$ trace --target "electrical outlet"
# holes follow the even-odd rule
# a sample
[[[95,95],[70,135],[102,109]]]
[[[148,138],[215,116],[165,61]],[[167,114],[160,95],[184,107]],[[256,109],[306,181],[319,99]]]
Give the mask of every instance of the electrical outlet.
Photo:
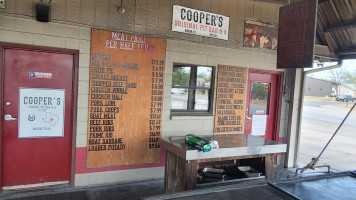
[[[0,8],[5,8],[5,0],[0,0]]]

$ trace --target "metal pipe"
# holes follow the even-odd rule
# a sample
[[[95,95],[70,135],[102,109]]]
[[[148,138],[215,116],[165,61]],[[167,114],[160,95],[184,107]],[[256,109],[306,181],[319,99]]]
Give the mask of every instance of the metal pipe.
[[[301,129],[302,121],[303,110],[304,100],[305,85],[306,75],[309,74],[323,71],[328,70],[334,69],[342,67],[343,63],[343,60],[339,60],[338,64],[331,66],[330,66],[323,68],[315,69],[307,71],[304,71],[302,78],[302,87],[300,93],[301,97],[302,97],[299,103],[299,109],[298,107],[299,113],[299,117],[298,115],[299,120],[298,128],[298,133],[295,156],[294,162],[294,166],[296,166],[296,163],[298,163],[299,148],[300,142]]]
[[[310,70],[306,71],[304,71],[304,75],[311,74],[309,73],[314,73],[323,71],[330,70],[342,67],[343,63],[343,60],[339,60],[338,63],[338,64],[326,67],[315,69]]]

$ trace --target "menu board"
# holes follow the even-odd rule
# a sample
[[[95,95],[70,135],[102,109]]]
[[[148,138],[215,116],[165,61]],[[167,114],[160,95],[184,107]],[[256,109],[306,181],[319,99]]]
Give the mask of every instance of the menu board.
[[[229,132],[243,132],[244,118],[245,103],[246,91],[246,86],[247,68],[243,67],[231,66],[219,65],[218,70],[217,92],[216,101],[215,118],[215,122],[214,133]]]
[[[160,147],[158,144],[158,139],[161,135],[161,125],[163,102],[163,95],[165,64],[166,40],[124,33],[92,29],[91,36],[91,44],[89,98],[88,133],[87,154],[87,167],[92,168],[125,165],[152,163],[156,163],[160,161]]]

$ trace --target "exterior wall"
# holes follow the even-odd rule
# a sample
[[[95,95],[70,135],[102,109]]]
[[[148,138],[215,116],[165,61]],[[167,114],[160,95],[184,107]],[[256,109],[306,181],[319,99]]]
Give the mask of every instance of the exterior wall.
[[[327,81],[322,80],[309,77],[306,77],[305,86],[305,96],[311,96],[324,97],[329,96],[330,98],[332,91],[332,83]]]
[[[79,73],[76,146],[76,167],[75,186],[116,182],[124,182],[149,179],[162,178],[164,171],[163,163],[147,168],[131,168],[101,169],[88,173],[81,171],[86,162],[88,110],[89,77],[90,55],[90,28],[95,28],[113,31],[124,32],[167,39],[166,66],[162,131],[162,136],[173,136],[184,135],[189,132],[198,134],[211,133],[214,125],[214,116],[193,117],[187,116],[175,116],[170,120],[170,92],[172,80],[172,73],[173,63],[177,62],[193,64],[207,65],[216,67],[220,64],[240,66],[259,69],[276,70],[276,51],[273,50],[243,47],[244,19],[249,17],[267,22],[277,23],[280,4],[255,0],[238,0],[234,1],[222,0],[139,0],[135,1],[129,0],[123,0],[126,12],[122,14],[117,11],[121,1],[113,0],[53,0],[51,4],[51,21],[47,23],[37,22],[35,18],[35,2],[31,0],[11,0],[6,2],[6,9],[0,9],[0,42],[6,42],[63,48],[79,50]],[[221,14],[230,17],[229,39],[228,41],[180,33],[171,31],[172,5],[179,5]],[[286,137],[287,118],[282,111],[288,109],[288,105],[283,97],[279,137]]]
[[[261,69],[275,69],[276,61],[276,54],[263,54],[258,52],[246,51],[238,49],[227,49],[220,47],[214,47],[201,44],[193,44],[188,42],[184,42],[172,40],[167,40],[167,56],[165,88],[164,99],[164,104],[163,125],[162,129],[164,136],[182,136],[188,133],[203,134],[208,134],[213,132],[214,122],[214,116],[173,116],[170,120],[170,109],[171,95],[170,91],[172,80],[172,71],[174,62],[181,63],[185,63],[212,66],[217,66],[220,64],[238,66]],[[215,81],[217,78],[217,74],[215,74]],[[215,108],[215,101],[213,106]]]
[[[340,86],[339,84],[339,92],[340,90],[339,94],[342,95],[340,94],[344,94],[353,95],[351,96],[355,97],[355,93],[356,93],[354,90],[346,86],[341,84]]]

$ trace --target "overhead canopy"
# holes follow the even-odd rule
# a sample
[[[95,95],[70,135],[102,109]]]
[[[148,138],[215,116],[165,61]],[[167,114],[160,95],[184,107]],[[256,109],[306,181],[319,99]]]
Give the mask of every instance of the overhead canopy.
[[[328,46],[331,54],[331,56],[336,56],[340,58],[356,58],[356,0],[319,0],[318,12],[317,25],[317,39],[316,43],[321,45]]]
[[[315,59],[322,61],[336,61],[342,59],[349,59],[356,58],[356,0],[319,0],[318,3],[319,3],[317,11],[318,12],[317,17],[316,35],[315,48]],[[276,2],[287,3],[287,0],[273,0]],[[299,2],[303,0],[291,0],[290,3]]]

